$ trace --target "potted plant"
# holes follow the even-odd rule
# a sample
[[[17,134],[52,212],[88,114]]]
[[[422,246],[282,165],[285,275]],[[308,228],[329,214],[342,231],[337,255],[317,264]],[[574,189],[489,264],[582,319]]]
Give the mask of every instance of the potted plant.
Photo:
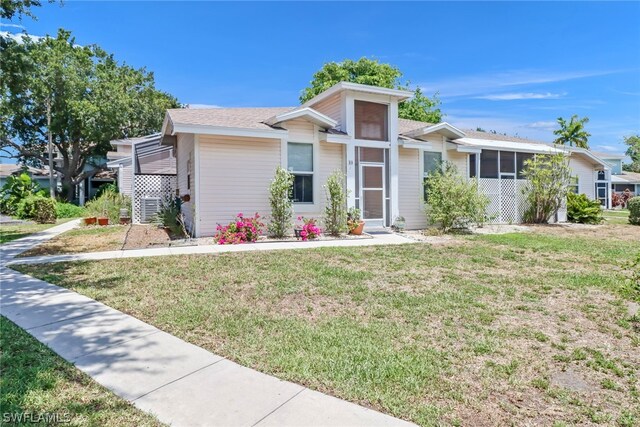
[[[94,216],[90,216],[92,217],[85,217],[84,220],[85,225],[92,225],[96,224],[96,222],[97,218]]]
[[[350,207],[347,213],[347,223],[349,230],[349,234],[358,235],[362,234],[365,223],[361,218],[361,213],[360,209],[354,207]]]
[[[105,226],[109,224],[109,218],[105,216],[106,217],[98,217],[97,219],[98,225],[103,226]]]
[[[404,231],[406,224],[405,218],[402,216],[397,216],[395,220],[393,226],[393,227],[396,231],[400,232]]]

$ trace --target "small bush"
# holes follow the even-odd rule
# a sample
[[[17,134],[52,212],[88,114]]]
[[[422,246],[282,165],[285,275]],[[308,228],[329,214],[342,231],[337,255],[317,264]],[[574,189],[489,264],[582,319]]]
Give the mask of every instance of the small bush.
[[[234,221],[225,226],[219,225],[217,227],[217,234],[214,236],[214,240],[219,244],[238,244],[257,241],[258,238],[263,229],[264,225],[260,220],[260,216],[257,212],[254,217],[244,217],[242,213],[239,213]]]
[[[303,222],[299,235],[301,239],[304,241],[317,239],[322,234],[322,230],[317,226],[317,220],[313,218],[306,218],[301,216],[297,219]]]
[[[325,229],[328,234],[333,236],[337,236],[348,231],[347,220],[347,195],[345,189],[345,179],[344,174],[338,170],[332,173],[328,178],[324,186],[326,195],[326,204],[324,218]]]
[[[566,199],[569,192],[568,184],[571,177],[571,171],[567,157],[563,154],[546,155],[538,154],[533,159],[525,161],[524,176],[527,180],[527,185],[523,190],[527,207],[524,213],[524,221],[528,223],[548,223],[552,216],[556,214]]]
[[[31,195],[22,200],[18,205],[16,213],[19,218],[26,219],[30,219],[42,224],[49,223],[56,223],[56,207],[55,202],[53,199],[39,195]]]
[[[167,228],[174,236],[185,237],[186,235],[183,225],[184,224],[181,211],[182,200],[178,197],[170,198],[163,200],[159,211],[156,215],[155,222],[160,225]]]
[[[58,201],[55,205],[56,214],[57,218],[76,218],[81,217],[85,215],[85,208],[80,206],[75,205],[71,203],[62,202]]]
[[[8,177],[6,183],[0,190],[0,212],[9,215],[16,215],[19,203],[27,197],[38,194],[41,190],[37,183],[34,182],[29,175],[25,173],[21,173],[20,175],[12,175]]]
[[[86,214],[98,217],[107,217],[111,223],[116,224],[119,222],[120,214],[120,209],[128,209],[130,214],[131,208],[131,201],[129,197],[108,189],[103,192],[101,196],[92,200],[85,205],[86,210]]]
[[[294,181],[294,176],[284,168],[278,166],[274,178],[269,187],[269,199],[271,207],[271,220],[268,226],[269,235],[276,238],[284,238],[292,225],[293,211],[291,198]]]
[[[486,221],[486,209],[489,203],[489,199],[479,192],[476,180],[465,180],[451,163],[445,163],[443,168],[429,174],[425,183],[428,199],[426,205],[426,211],[429,223],[438,225],[442,231],[447,232],[456,227],[466,227],[471,224],[479,225]]]
[[[640,195],[632,198],[628,200],[627,206],[630,212],[629,219],[629,223],[635,225],[640,225]]]
[[[576,194],[570,191],[567,196],[567,217],[570,222],[588,224],[600,224],[603,220],[601,203],[597,200],[591,200],[584,194]]]

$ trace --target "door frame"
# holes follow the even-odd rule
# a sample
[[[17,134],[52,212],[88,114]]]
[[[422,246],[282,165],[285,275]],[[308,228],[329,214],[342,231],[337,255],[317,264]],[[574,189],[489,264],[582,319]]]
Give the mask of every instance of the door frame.
[[[383,227],[386,223],[387,214],[386,203],[386,196],[387,192],[385,174],[386,170],[386,166],[384,162],[359,162],[359,169],[360,185],[358,197],[359,196],[362,215],[362,219],[366,221],[381,221]],[[383,213],[382,218],[364,218],[365,206],[364,190],[366,190],[381,191],[382,214]],[[364,177],[363,168],[368,167],[376,167],[381,169],[382,187],[364,187]]]

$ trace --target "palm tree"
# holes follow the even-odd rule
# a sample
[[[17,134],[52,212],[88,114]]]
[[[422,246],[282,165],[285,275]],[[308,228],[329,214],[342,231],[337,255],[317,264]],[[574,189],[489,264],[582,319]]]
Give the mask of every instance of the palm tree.
[[[584,130],[584,125],[589,122],[588,116],[579,120],[577,115],[573,115],[567,124],[566,119],[560,118],[557,119],[558,124],[560,125],[560,129],[555,130],[553,133],[559,137],[553,142],[556,144],[573,146],[588,149],[588,138],[592,135]]]

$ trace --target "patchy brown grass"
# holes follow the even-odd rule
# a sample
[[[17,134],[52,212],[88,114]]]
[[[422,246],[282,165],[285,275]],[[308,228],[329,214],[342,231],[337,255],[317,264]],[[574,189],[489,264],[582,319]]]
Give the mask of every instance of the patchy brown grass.
[[[435,245],[421,243],[398,246],[302,250],[120,260],[19,267],[23,271],[73,289],[133,315],[193,343],[253,368],[425,425],[637,425],[640,419],[640,398],[638,380],[640,372],[640,317],[629,312],[628,305],[640,298],[627,281],[627,264],[640,249],[640,227],[620,226],[605,228],[541,226],[528,233],[458,237],[455,244]]]

